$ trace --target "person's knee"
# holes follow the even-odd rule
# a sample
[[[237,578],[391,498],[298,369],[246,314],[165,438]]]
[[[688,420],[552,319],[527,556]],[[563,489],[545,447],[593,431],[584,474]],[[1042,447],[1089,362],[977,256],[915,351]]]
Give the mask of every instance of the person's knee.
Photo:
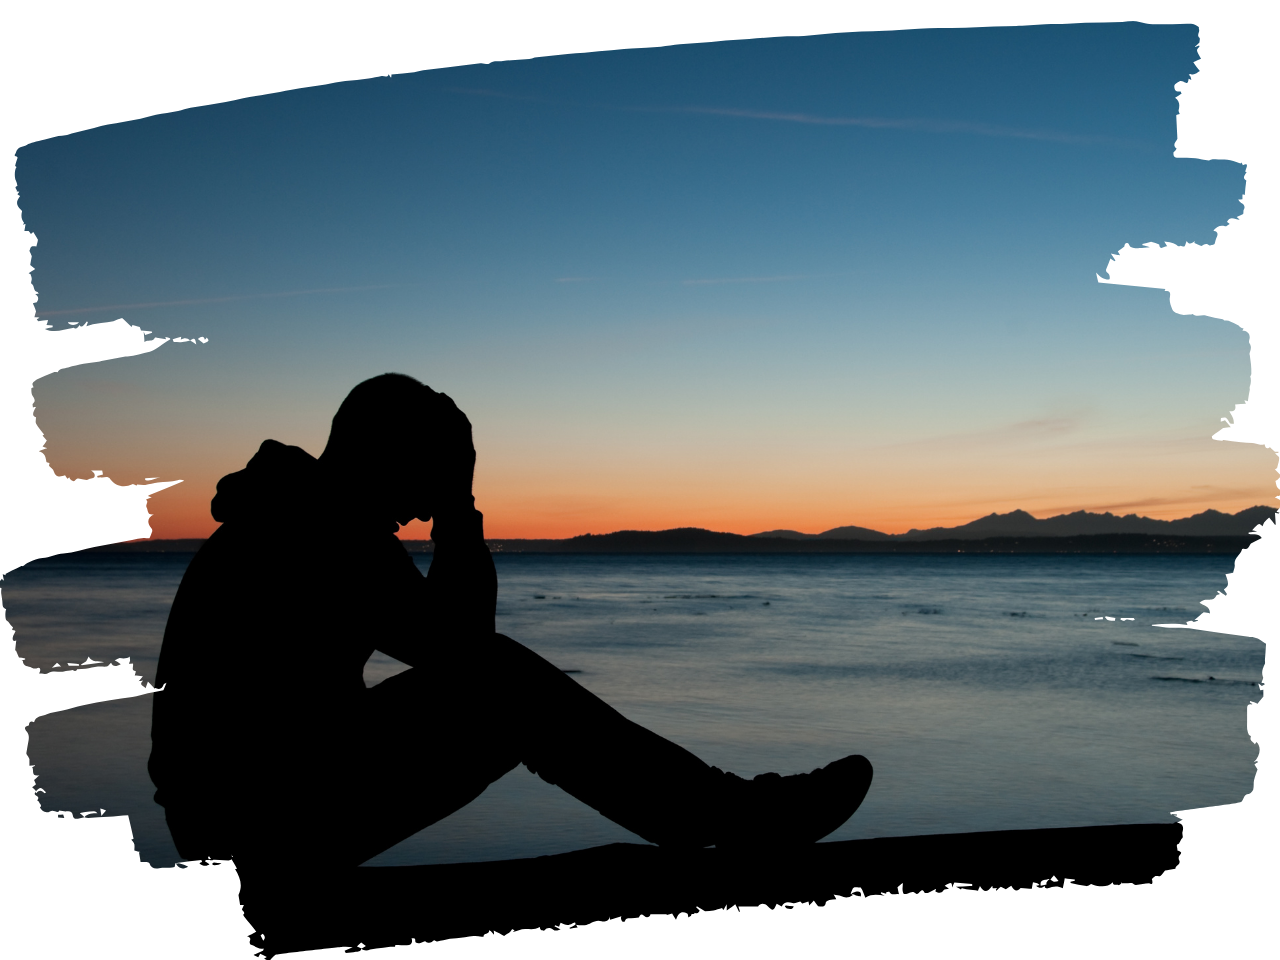
[[[559,672],[549,661],[527,646],[503,634],[495,633],[488,640],[496,660],[506,665],[524,670],[542,670],[547,668]]]

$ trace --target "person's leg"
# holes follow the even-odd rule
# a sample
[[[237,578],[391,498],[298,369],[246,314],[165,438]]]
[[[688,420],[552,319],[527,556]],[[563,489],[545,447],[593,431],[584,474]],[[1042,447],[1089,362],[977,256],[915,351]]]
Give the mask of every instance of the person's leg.
[[[342,752],[362,754],[362,776],[380,805],[377,819],[365,818],[356,846],[378,852],[466,805],[518,763],[650,841],[700,847],[715,842],[707,828],[713,818],[714,790],[725,776],[688,751],[629,720],[538,655],[508,638],[496,635],[443,652],[430,667],[410,669],[371,688],[363,743]]]
[[[383,682],[371,690],[369,718],[360,741],[353,749],[361,754],[361,777],[365,790],[352,803],[360,812],[345,842],[350,850],[349,859],[359,864],[468,805],[491,784],[516,767],[521,759],[502,716],[478,702],[466,703],[449,695],[438,678],[427,679],[420,671],[412,670]],[[457,676],[448,679],[456,688]]]
[[[430,788],[443,798],[432,810],[479,794],[469,785],[484,779],[488,757],[503,757],[499,767],[516,757],[532,771],[646,840],[663,845],[690,847],[750,842],[802,842],[823,837],[852,814],[869,788],[871,769],[863,757],[847,758],[815,774],[784,778],[769,774],[750,782],[711,767],[682,747],[629,720],[539,655],[508,637],[493,634],[441,651],[431,668],[406,671],[371,690],[381,742],[393,745],[386,761],[411,780],[416,769],[430,767]],[[442,774],[448,769],[471,772],[453,789]],[[441,738],[452,740],[446,764],[440,760]]]
[[[479,652],[495,684],[494,693],[509,706],[513,731],[518,731],[520,758],[528,769],[645,839],[658,844],[699,847],[716,843],[717,812],[725,807],[726,774],[710,766],[689,751],[630,720],[532,650],[507,637],[496,634],[484,641]]]
[[[749,782],[708,765],[684,748],[629,720],[536,653],[505,636],[493,635],[442,649],[431,666],[413,668],[372,687],[359,729],[304,765],[287,764],[240,815],[237,862],[357,865],[461,808],[522,761],[532,771],[646,840],[662,845],[689,847],[808,842],[828,834],[856,810],[871,781],[870,765],[861,757],[847,758],[813,774],[788,777],[765,775]]]
[[[454,658],[431,670],[413,669],[387,680],[346,703],[278,706],[262,724],[243,718],[204,759],[209,773],[203,784],[189,780],[163,790],[166,820],[183,859],[231,859],[253,869],[305,864],[312,867],[356,866],[471,802],[522,760],[507,716],[480,687],[475,695],[460,695],[474,686],[475,668]]]

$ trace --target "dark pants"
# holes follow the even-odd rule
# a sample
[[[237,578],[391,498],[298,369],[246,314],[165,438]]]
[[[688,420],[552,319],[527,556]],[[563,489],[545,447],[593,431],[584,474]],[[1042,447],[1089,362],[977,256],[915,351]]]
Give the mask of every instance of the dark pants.
[[[410,669],[371,688],[350,734],[280,750],[280,761],[252,783],[233,785],[232,798],[214,805],[172,803],[166,813],[179,850],[185,858],[227,857],[209,845],[230,849],[238,863],[357,865],[466,805],[519,763],[644,839],[667,846],[700,847],[716,843],[716,826],[726,803],[727,776],[675,744],[630,721],[533,651],[502,635],[477,638],[434,656],[431,666]]]

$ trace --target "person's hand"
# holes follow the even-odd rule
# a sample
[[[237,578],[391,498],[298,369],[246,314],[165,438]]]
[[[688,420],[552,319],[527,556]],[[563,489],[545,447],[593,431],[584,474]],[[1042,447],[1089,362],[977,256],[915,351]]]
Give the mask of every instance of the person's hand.
[[[432,514],[438,516],[473,509],[472,486],[476,454],[473,443],[471,423],[450,397],[441,393],[438,413],[432,426],[432,436],[428,446],[432,475]]]

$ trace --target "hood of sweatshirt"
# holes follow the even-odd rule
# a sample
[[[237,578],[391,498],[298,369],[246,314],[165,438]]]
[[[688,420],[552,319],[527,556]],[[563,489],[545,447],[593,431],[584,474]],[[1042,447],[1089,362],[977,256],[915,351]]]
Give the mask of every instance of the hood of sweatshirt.
[[[324,477],[318,460],[300,447],[286,445],[270,439],[263,442],[257,452],[244,469],[225,476],[217,483],[217,492],[211,503],[212,517],[219,522],[272,519],[277,522],[314,512],[322,507],[324,499]]]

